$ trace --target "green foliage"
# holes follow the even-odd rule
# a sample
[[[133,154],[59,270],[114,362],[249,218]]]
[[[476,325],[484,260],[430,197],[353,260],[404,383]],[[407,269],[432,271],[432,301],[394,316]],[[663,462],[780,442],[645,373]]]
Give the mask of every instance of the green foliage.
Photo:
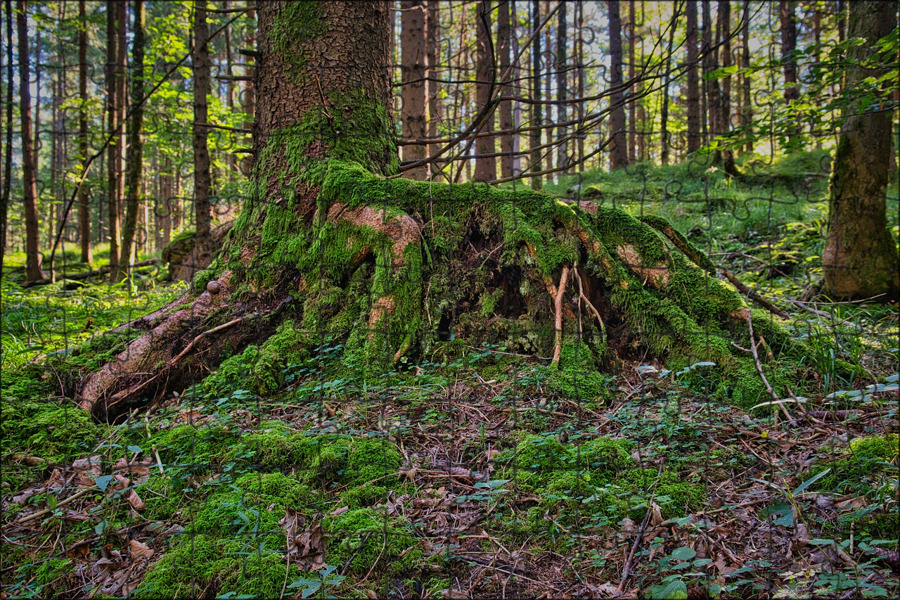
[[[383,569],[393,573],[401,573],[412,570],[421,565],[423,561],[423,555],[416,538],[411,535],[405,519],[387,516],[370,507],[348,511],[336,516],[329,516],[324,519],[323,525],[331,541],[327,546],[327,563],[344,565],[349,563],[348,572],[357,575],[363,575],[380,563]]]

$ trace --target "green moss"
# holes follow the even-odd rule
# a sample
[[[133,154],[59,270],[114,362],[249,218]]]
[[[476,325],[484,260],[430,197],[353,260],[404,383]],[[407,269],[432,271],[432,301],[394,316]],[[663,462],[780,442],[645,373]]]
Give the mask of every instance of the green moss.
[[[411,535],[408,525],[404,519],[387,517],[374,509],[366,508],[348,511],[340,515],[326,517],[322,524],[329,535],[326,560],[330,564],[344,565],[349,561],[348,572],[357,575],[364,575],[375,566],[376,570],[397,573],[407,572],[418,568],[423,562],[423,555],[416,538]]]
[[[667,519],[683,516],[701,508],[706,497],[705,491],[702,485],[697,484],[686,481],[676,473],[664,469],[660,474],[656,469],[642,468],[636,468],[625,471],[616,477],[616,484],[643,498],[649,499],[651,489],[655,491],[654,502],[660,506],[662,516]]]
[[[229,455],[229,451],[238,440],[238,435],[221,427],[212,427],[202,423],[197,426],[189,424],[183,424],[157,432],[151,437],[150,442],[158,451],[168,471],[202,473],[213,471],[221,467]]]
[[[55,400],[37,401],[39,400],[19,401],[4,398],[0,405],[0,431],[2,435],[0,446],[4,455],[14,452],[40,457],[52,462],[68,462],[91,451],[102,431],[101,427],[93,422],[88,412],[66,404],[61,404]]]

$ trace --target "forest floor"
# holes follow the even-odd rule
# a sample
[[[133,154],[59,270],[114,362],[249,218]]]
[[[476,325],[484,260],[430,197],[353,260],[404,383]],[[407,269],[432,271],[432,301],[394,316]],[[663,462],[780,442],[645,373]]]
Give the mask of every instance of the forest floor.
[[[286,365],[276,393],[254,393],[251,373],[242,387],[195,386],[113,424],[96,423],[73,402],[73,382],[118,352],[130,338],[95,335],[177,298],[183,286],[162,286],[150,269],[136,289],[60,283],[23,290],[14,271],[3,279],[2,490],[3,532],[0,541],[1,597],[306,597],[502,598],[896,597],[900,589],[898,450],[898,313],[896,305],[824,302],[813,287],[821,272],[823,179],[816,173],[821,156],[808,155],[808,167],[778,163],[765,172],[772,194],[754,204],[760,189],[717,177],[702,184],[662,168],[609,175],[593,173],[549,187],[562,195],[596,185],[602,200],[667,216],[715,259],[784,307],[791,297],[792,331],[813,349],[804,366],[816,384],[799,398],[788,384],[777,390],[782,402],[741,403],[712,389],[705,374],[716,366],[702,362],[674,374],[653,361],[626,363],[619,373],[588,378],[577,372],[554,372],[544,361],[499,348],[473,348],[463,338],[440,344],[434,354],[373,379],[341,367],[339,342],[321,347],[308,362]],[[864,374],[847,381],[834,376],[834,359],[846,360]],[[681,181],[677,199],[667,199],[673,178]],[[780,369],[762,356],[763,373]]]

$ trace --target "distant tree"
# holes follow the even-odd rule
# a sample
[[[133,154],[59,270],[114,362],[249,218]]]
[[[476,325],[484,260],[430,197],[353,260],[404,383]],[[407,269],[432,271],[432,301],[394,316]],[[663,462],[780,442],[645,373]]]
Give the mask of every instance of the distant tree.
[[[661,138],[660,136],[661,148],[661,152],[660,156],[662,164],[668,164],[670,152],[670,135],[668,123],[669,111],[669,89],[670,85],[672,53],[675,35],[677,28],[680,4],[676,4],[670,24],[668,40],[665,58],[665,80],[662,90],[663,96],[661,104],[660,122]]]
[[[401,37],[400,41],[401,61],[402,105],[401,112],[402,134],[405,139],[420,141],[426,138],[426,31],[425,27],[426,9],[424,0],[404,0],[401,4]],[[404,161],[415,161],[424,159],[427,154],[427,146],[421,143],[405,144],[402,149]],[[428,177],[428,165],[423,165],[407,172],[409,179],[424,180]]]
[[[32,137],[33,133],[31,111],[30,70],[30,62],[28,50],[28,38],[26,6],[25,0],[17,0],[17,8],[18,50],[20,83],[19,87],[22,147],[22,153],[26,239],[26,262],[25,281],[33,281],[45,278],[41,265],[41,258],[39,246],[39,223],[37,201],[38,197],[35,162],[35,150]]]
[[[610,169],[612,170],[624,167],[628,164],[627,155],[627,144],[622,65],[623,67],[622,31],[619,0],[608,0],[611,73],[610,85],[611,89],[610,98],[611,111],[610,116],[611,140],[610,149]]]
[[[11,193],[13,122],[13,90],[14,86],[13,61],[13,32],[12,23],[14,19],[11,0],[5,0],[6,20],[6,116],[5,141],[2,190],[0,190],[0,275],[2,275],[2,262],[5,254],[7,243],[8,209]]]
[[[750,67],[750,60],[751,56],[749,43],[750,39],[750,7],[749,0],[744,0],[742,16],[741,48],[742,56],[742,62],[741,66],[743,70],[749,71]],[[751,82],[749,73],[745,72],[741,79],[742,85],[741,94],[741,122],[744,127],[748,128],[752,126],[753,114],[751,91]],[[743,150],[749,152],[753,152],[752,132],[747,131],[747,140]]]
[[[568,36],[566,2],[561,2],[558,14],[557,38],[556,43],[557,95],[557,122],[564,123],[567,119],[567,112],[566,105],[568,84],[567,79],[568,73],[567,54]],[[566,125],[561,125],[556,128],[559,144],[557,148],[557,167],[567,169],[569,164],[568,155],[568,143],[566,139],[568,135],[568,129]]]
[[[476,101],[476,111],[480,112],[490,101],[494,86],[495,70],[492,38],[491,15],[491,0],[479,0],[476,12],[476,85],[475,89]],[[496,163],[494,139],[493,135],[484,135],[476,139],[476,159],[474,181],[490,181],[496,179]],[[493,132],[493,115],[489,115],[485,120],[479,132],[484,133]]]
[[[686,5],[687,33],[686,37],[687,53],[687,81],[686,98],[687,120],[687,153],[698,151],[702,144],[701,123],[700,89],[698,69],[699,58],[698,45],[698,17],[696,0],[687,0]]]
[[[827,235],[822,255],[825,289],[832,297],[841,299],[866,298],[885,293],[883,300],[900,296],[900,255],[888,227],[886,212],[886,189],[888,182],[892,112],[861,108],[862,97],[852,98],[844,110],[842,117],[843,123],[832,167]],[[878,40],[888,35],[897,26],[896,7],[893,3],[870,1],[850,2],[848,33],[850,39],[864,39],[866,44],[851,47],[844,91],[850,93],[868,77],[878,78],[887,73],[887,67],[867,68],[864,63]]]
[[[441,96],[442,90],[441,83],[435,79],[439,77],[441,70],[441,51],[440,0],[426,0],[426,67],[429,80],[426,85],[426,94],[428,105],[427,136],[432,139],[436,139],[439,134],[439,126],[443,121],[443,104]],[[441,146],[439,143],[431,143],[428,148],[428,154],[437,154]],[[437,173],[436,165],[431,165],[432,175]]]
[[[503,133],[499,135],[500,156],[500,177],[505,179],[513,176],[515,160],[513,155],[514,149],[514,135],[511,131],[514,127],[513,110],[513,103],[509,101],[503,101],[498,108],[499,116],[499,128]],[[498,46],[498,71],[501,77],[510,69],[513,28],[510,9],[511,0],[500,0],[498,8]],[[513,94],[513,85],[505,84],[501,91],[502,95],[507,97]]]
[[[800,91],[797,82],[797,70],[796,59],[793,55],[796,49],[797,41],[797,31],[794,0],[779,0],[779,7],[780,29],[781,35],[781,53],[785,88],[784,93],[785,102],[789,105],[799,99]],[[799,136],[799,127],[792,126],[788,127],[788,138],[785,150],[792,151],[802,148]]]
[[[543,121],[541,98],[542,98],[541,73],[542,66],[541,51],[541,35],[535,35],[531,48],[531,75],[532,97],[533,101],[531,105],[531,124],[530,146],[531,150],[530,163],[530,169],[532,173],[539,173],[542,168],[541,149],[541,128]],[[540,0],[532,0],[531,7],[532,35],[537,34],[540,23]],[[536,174],[531,177],[531,187],[536,190],[542,187],[542,175]]]
[[[79,77],[79,131],[78,135],[79,155],[83,170],[88,168],[88,103],[89,99],[87,89],[88,70],[87,59],[87,37],[86,0],[79,0],[78,45]],[[81,255],[81,263],[92,263],[92,255],[89,196],[87,184],[83,184],[79,190],[78,197],[78,233]]]

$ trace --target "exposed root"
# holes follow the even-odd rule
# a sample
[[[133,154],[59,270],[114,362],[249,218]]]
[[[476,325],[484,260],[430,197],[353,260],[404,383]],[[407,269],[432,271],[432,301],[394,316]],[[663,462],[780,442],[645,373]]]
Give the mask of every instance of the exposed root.
[[[561,353],[563,333],[563,325],[562,302],[566,287],[569,273],[569,265],[564,265],[560,277],[560,281],[554,301],[554,305],[555,319],[554,323],[555,327],[555,334],[554,349],[551,364],[558,365]]]

